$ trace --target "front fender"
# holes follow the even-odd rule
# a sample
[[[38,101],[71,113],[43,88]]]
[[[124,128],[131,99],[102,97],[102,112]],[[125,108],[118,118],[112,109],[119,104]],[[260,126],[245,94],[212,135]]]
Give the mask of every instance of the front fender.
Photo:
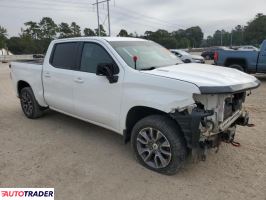
[[[148,107],[167,113],[173,112],[177,109],[183,108],[187,106],[195,103],[193,97],[193,93],[200,93],[198,87],[191,83],[179,80],[171,79],[164,77],[155,76],[143,73],[139,73],[136,83],[134,77],[125,77],[124,87],[123,92],[123,98],[121,108],[121,118],[120,125],[121,133],[126,127],[126,118],[128,113],[131,108],[138,106]]]

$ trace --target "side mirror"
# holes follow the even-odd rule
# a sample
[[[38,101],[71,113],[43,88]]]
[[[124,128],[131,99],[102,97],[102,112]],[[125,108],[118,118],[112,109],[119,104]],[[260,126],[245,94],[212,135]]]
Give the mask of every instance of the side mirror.
[[[114,74],[118,74],[118,72],[117,68],[114,64],[110,63],[101,63],[97,65],[96,75],[101,76],[106,76],[106,77],[109,81],[111,83],[116,83],[118,80],[118,76]]]

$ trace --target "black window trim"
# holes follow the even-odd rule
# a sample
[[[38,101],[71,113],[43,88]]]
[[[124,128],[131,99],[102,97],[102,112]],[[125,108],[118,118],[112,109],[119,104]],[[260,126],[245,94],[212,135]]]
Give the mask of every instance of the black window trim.
[[[51,50],[51,55],[49,60],[49,64],[53,67],[58,69],[69,70],[75,71],[79,71],[80,67],[79,58],[80,53],[79,50],[80,52],[80,47],[82,44],[82,42],[78,41],[67,41],[65,42],[59,42],[54,44],[53,47],[52,52]],[[76,46],[77,49],[75,59],[76,66],[75,67],[71,67],[70,69],[65,68],[61,68],[53,65],[52,62],[54,58],[54,54],[55,52],[56,46],[61,44],[65,44],[67,43],[74,43],[78,46]]]
[[[95,44],[99,46],[109,55],[113,62],[113,63],[118,70],[116,74],[114,75],[118,75],[120,73],[120,69],[112,55],[107,51],[105,47],[97,42],[91,41],[85,41],[81,42],[79,49],[78,60],[79,64],[78,62],[78,71],[86,73],[88,73],[95,74],[91,72],[81,71],[81,65],[83,50],[86,43]]]

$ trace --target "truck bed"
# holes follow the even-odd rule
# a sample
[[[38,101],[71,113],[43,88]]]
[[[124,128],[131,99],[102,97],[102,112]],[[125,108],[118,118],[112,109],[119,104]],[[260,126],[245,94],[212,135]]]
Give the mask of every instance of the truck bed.
[[[32,59],[30,60],[23,60],[15,61],[13,62],[22,63],[32,64],[39,65],[43,65],[44,59]]]
[[[14,84],[15,89],[19,86],[15,85],[18,84],[22,81],[23,82],[24,81],[30,85],[33,86],[32,89],[35,95],[35,97],[40,104],[40,105],[44,105],[43,90],[42,81],[42,77],[43,59],[36,59],[32,60],[28,60],[18,61],[11,62],[10,66],[11,68],[12,79]],[[17,92],[17,96],[19,96],[18,90]]]
[[[256,70],[257,62],[259,54],[259,52],[257,51],[245,51],[229,50],[226,50],[222,51],[218,51],[218,60],[214,62],[218,65],[223,66],[229,66],[232,62],[233,61],[239,60],[243,60],[244,64],[248,69],[248,71],[252,71]]]
[[[229,50],[225,50],[223,51],[219,51],[219,58],[221,61],[227,58],[253,58],[257,59],[259,52],[257,51],[245,51]]]

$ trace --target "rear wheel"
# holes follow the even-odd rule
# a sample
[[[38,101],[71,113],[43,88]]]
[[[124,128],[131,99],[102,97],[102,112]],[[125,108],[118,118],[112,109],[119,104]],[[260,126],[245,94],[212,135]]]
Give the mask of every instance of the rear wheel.
[[[43,113],[43,108],[39,106],[39,105],[36,99],[35,98],[34,94],[31,88],[30,87],[26,87],[22,89],[20,93],[20,100],[22,109],[26,117],[30,118],[31,119],[35,119],[41,117]]]
[[[147,168],[160,173],[169,175],[174,174],[181,168],[187,156],[187,148],[184,140],[178,127],[174,121],[167,117],[158,115],[152,115],[154,116],[149,116],[139,121],[134,127],[132,131],[132,138],[131,140],[133,149],[139,162]]]
[[[236,69],[240,71],[244,72],[244,68],[240,65],[235,64],[231,65],[228,67]]]

